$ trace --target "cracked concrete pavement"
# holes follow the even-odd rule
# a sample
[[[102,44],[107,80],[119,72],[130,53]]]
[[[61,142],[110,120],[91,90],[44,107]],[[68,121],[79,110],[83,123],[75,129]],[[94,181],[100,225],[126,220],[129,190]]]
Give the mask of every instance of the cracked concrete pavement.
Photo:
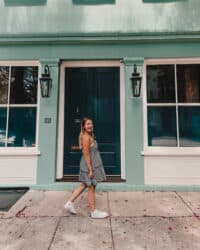
[[[66,191],[42,191],[30,190],[7,212],[0,212],[0,249],[3,250],[46,250],[44,249],[57,250],[63,249],[72,250],[91,250],[95,249],[104,250],[110,249],[117,250],[180,250],[178,249],[196,250],[200,250],[200,192],[194,192],[96,192],[97,208],[110,212],[110,216],[108,219],[96,220],[89,218],[89,209],[87,199],[87,190],[74,202],[78,211],[78,215],[71,215],[62,207],[72,192]]]

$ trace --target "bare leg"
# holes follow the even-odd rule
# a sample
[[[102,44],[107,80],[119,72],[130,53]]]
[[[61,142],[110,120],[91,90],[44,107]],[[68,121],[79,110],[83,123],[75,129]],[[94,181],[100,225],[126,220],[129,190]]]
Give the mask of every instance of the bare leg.
[[[95,192],[95,186],[91,185],[93,186],[89,186],[88,195],[89,206],[91,211],[94,211],[96,207]]]
[[[76,188],[69,199],[69,201],[74,202],[75,199],[79,197],[78,196],[87,188],[87,185],[83,183],[77,188]]]

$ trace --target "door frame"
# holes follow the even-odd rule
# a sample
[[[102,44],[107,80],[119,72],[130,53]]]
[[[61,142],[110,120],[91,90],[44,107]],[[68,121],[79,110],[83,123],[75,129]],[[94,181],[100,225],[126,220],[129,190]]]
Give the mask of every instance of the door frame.
[[[60,78],[59,101],[59,105],[58,128],[58,133],[57,156],[57,160],[56,179],[63,179],[63,165],[64,143],[64,117],[65,97],[65,68],[70,67],[68,68],[79,67],[119,67],[120,71],[120,108],[120,161],[121,179],[125,179],[125,85],[124,64],[120,60],[98,61],[62,61],[60,68]]]

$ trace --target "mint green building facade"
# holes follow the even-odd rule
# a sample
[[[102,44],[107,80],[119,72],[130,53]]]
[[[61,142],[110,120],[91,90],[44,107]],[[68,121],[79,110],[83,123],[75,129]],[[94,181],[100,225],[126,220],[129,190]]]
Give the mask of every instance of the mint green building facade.
[[[64,145],[67,139],[64,133],[68,126],[64,124],[66,95],[63,98],[63,87],[66,82],[65,68],[97,67],[114,67],[119,68],[119,98],[120,106],[118,111],[120,115],[120,173],[116,182],[112,182],[112,174],[109,181],[98,186],[102,190],[200,190],[200,150],[198,129],[199,119],[199,97],[189,100],[185,91],[181,89],[179,82],[189,82],[198,93],[200,84],[199,72],[200,58],[200,19],[199,12],[200,4],[199,0],[103,0],[40,0],[5,0],[0,2],[0,66],[13,67],[22,66],[31,66],[38,67],[38,98],[36,104],[28,106],[37,108],[35,144],[30,147],[8,147],[8,138],[6,146],[0,147],[0,169],[2,174],[0,178],[0,186],[29,186],[35,189],[71,189],[79,183],[65,180],[64,175],[68,173],[63,170]],[[50,97],[45,99],[41,97],[39,86],[39,78],[43,72],[45,64],[49,66],[53,84]],[[142,77],[142,91],[140,97],[132,97],[131,83],[130,78],[135,64]],[[154,94],[154,87],[158,90],[160,85],[156,81],[163,82],[166,75],[166,85],[173,81],[175,87],[167,89],[164,94],[162,87],[162,96],[158,98]],[[170,69],[165,69],[164,65],[171,65],[174,76],[173,80],[169,80]],[[188,107],[195,108],[193,116],[184,115]],[[185,121],[187,116],[189,129],[181,128],[181,123]],[[1,103],[0,108],[14,108],[10,104]],[[164,98],[170,96],[170,91],[174,91],[174,96],[171,100]],[[163,113],[162,107],[169,107],[168,111]],[[183,99],[179,101],[180,93],[184,92]],[[189,77],[185,72],[189,69]],[[183,72],[182,79],[179,75]]]

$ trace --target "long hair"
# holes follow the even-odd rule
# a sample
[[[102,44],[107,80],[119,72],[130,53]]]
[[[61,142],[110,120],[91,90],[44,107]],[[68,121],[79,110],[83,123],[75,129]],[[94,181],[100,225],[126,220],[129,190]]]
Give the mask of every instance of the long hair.
[[[81,122],[81,129],[78,140],[79,142],[79,148],[82,149],[82,137],[85,131],[84,126],[85,128],[85,123],[89,120],[94,121],[89,117],[84,117]],[[92,136],[94,139],[94,134],[92,131]]]

